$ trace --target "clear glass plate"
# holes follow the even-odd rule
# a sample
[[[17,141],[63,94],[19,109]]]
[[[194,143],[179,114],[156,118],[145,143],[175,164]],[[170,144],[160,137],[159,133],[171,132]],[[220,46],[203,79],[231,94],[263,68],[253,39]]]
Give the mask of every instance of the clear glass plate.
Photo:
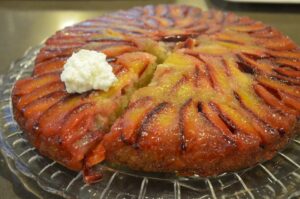
[[[48,199],[62,199],[62,197],[58,195],[53,194],[49,192],[47,192],[40,187],[35,180],[24,175],[19,171],[16,167],[15,161],[11,158],[10,157],[1,155],[1,149],[0,152],[0,158],[4,159],[4,164],[6,163],[9,170],[10,171],[12,172],[13,176],[11,180],[14,187],[13,191],[14,191],[13,195],[15,195],[19,198],[41,199],[45,198]],[[5,168],[1,167],[1,169],[4,169],[5,171],[9,171]],[[3,198],[9,198],[9,196],[5,195],[6,197]],[[26,189],[23,189],[19,186],[21,186]],[[10,193],[9,195],[12,196]],[[15,179],[18,178],[18,180]]]
[[[35,180],[40,187],[44,190],[61,196],[65,198],[123,198],[127,199],[158,198],[199,198],[203,199],[230,198],[295,198],[300,196],[300,136],[292,139],[284,151],[278,153],[278,155],[271,160],[248,169],[239,172],[223,174],[217,177],[210,178],[190,177],[180,177],[170,174],[149,173],[137,172],[114,167],[104,164],[98,166],[103,171],[103,177],[101,181],[95,184],[89,185],[84,183],[82,177],[82,173],[73,172],[65,168],[54,161],[40,155],[36,149],[30,145],[25,136],[13,118],[11,103],[11,90],[13,85],[16,80],[31,74],[35,57],[41,46],[38,46],[27,51],[24,57],[14,62],[4,80],[4,84],[0,91],[1,92],[0,103],[0,145],[5,156],[13,160],[15,168],[24,175]]]

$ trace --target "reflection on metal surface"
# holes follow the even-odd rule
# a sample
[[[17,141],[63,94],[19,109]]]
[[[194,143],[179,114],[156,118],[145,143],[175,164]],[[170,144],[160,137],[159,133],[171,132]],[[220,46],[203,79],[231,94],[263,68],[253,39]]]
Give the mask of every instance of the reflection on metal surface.
[[[89,18],[89,15],[83,13],[71,12],[67,12],[63,15],[59,15],[59,16],[56,21],[57,25],[56,31],[64,28],[68,26],[71,26],[77,23],[87,19]]]
[[[57,29],[61,29],[66,27],[69,26],[73,25],[79,21],[77,20],[71,19],[67,19],[62,21],[59,23],[59,28]]]

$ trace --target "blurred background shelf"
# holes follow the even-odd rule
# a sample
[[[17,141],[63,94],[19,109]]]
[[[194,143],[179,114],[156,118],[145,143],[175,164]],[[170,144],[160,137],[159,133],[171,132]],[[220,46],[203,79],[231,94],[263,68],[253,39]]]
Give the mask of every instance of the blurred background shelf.
[[[266,3],[275,4],[273,3],[278,4],[300,4],[300,0],[226,0],[224,1],[231,2],[247,3]]]

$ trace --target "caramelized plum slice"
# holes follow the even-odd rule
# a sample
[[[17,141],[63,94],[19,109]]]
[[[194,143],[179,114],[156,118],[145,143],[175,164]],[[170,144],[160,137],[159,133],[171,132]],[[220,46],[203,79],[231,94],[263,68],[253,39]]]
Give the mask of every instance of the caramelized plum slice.
[[[34,101],[25,106],[21,111],[23,114],[25,118],[29,118],[25,121],[25,128],[29,130],[27,131],[30,132],[34,134],[38,131],[37,127],[38,121],[40,116],[52,106],[68,95],[64,92],[60,91],[56,92],[49,94],[51,95],[45,96]],[[33,137],[32,135],[32,139],[36,140],[38,135],[34,135]]]
[[[286,113],[296,115],[297,113],[296,111],[287,107],[283,104],[266,89],[263,86],[259,85],[254,85],[254,88],[258,95],[259,95],[270,105],[274,107],[278,110],[284,113]]]
[[[142,120],[145,116],[150,110],[153,106],[153,102],[148,98],[144,98],[135,102],[129,106],[123,117],[122,115],[121,121],[119,122],[122,127],[122,131],[120,131],[120,139],[126,143],[130,144],[134,144],[137,138],[137,130]],[[123,118],[127,117],[131,118],[128,120],[122,119]]]
[[[60,81],[60,74],[56,72],[52,73],[51,73],[43,75],[36,77],[32,77],[23,79],[16,82],[13,89],[13,94],[16,96],[27,94],[33,92],[34,90],[51,83],[58,82]]]
[[[36,76],[43,75],[41,74],[49,73],[61,70],[63,69],[63,65],[65,64],[65,59],[59,58],[56,58],[43,62],[40,63],[35,66],[33,74]]]
[[[54,92],[60,91],[64,91],[65,87],[63,83],[61,82],[53,82],[55,83],[48,84],[36,89],[30,93],[26,94],[21,97],[20,98],[17,103],[17,108],[20,109],[21,109],[28,104],[40,98],[50,94]]]
[[[61,101],[54,106],[43,113],[39,120],[38,126],[40,130],[39,132],[43,134],[43,136],[51,136],[60,132],[61,128],[65,121],[65,118],[70,112],[78,107],[82,106],[84,104],[89,103],[88,100],[83,98],[79,96],[69,96],[69,97]]]

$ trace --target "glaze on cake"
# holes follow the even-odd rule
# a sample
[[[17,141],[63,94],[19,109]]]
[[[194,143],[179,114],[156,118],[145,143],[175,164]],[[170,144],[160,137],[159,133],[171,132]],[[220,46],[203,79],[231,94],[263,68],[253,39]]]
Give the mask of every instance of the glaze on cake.
[[[211,176],[248,167],[271,158],[286,145],[289,139],[294,135],[300,108],[300,51],[296,44],[274,28],[249,18],[214,10],[204,11],[198,8],[180,5],[160,5],[154,6],[136,7],[126,11],[120,11],[82,22],[59,31],[47,40],[37,56],[32,76],[16,82],[12,95],[15,118],[36,148],[43,154],[74,170],[91,167],[104,160],[138,170],[157,172],[178,172],[182,175],[198,174],[204,176]],[[68,94],[59,77],[66,59],[80,49],[96,50],[106,54],[118,81],[108,92],[94,90],[81,94]]]

